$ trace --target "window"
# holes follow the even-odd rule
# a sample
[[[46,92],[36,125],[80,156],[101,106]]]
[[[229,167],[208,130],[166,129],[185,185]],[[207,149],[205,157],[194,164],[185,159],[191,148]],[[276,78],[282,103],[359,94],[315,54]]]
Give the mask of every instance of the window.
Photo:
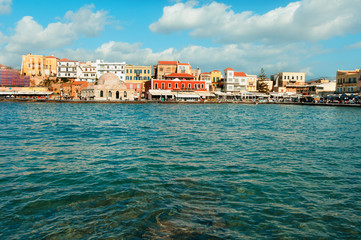
[[[175,86],[176,89],[178,89],[178,83],[176,83]]]
[[[116,91],[116,99],[119,99],[119,91]]]
[[[130,73],[132,73],[132,69],[130,69]]]
[[[204,89],[204,84],[200,85],[202,86],[202,89]]]
[[[185,87],[185,84],[182,84],[182,89],[186,88]]]
[[[132,76],[130,76],[130,80],[132,80]]]
[[[148,70],[148,74],[150,74],[150,70]]]
[[[124,97],[127,97],[127,93],[128,92],[124,91]]]
[[[100,97],[103,97],[103,91],[100,91]]]
[[[158,83],[155,83],[154,88],[157,89],[158,89]]]
[[[191,84],[188,84],[188,89],[191,89]]]
[[[126,73],[128,73],[128,69],[127,68]]]
[[[163,82],[161,85],[162,89],[164,89],[165,88],[165,84]]]
[[[168,83],[168,88],[171,88],[171,83]]]
[[[130,84],[130,89],[133,89],[133,84]]]
[[[141,88],[140,87],[140,84],[137,84],[137,89]]]

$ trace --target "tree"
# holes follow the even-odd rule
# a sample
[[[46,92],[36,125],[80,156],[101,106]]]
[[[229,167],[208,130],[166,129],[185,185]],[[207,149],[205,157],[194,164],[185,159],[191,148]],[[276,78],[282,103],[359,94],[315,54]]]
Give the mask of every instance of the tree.
[[[265,81],[267,77],[266,76],[263,68],[261,68],[261,72],[258,78],[259,80],[264,81]]]
[[[268,93],[269,91],[267,80],[267,78],[263,68],[261,68],[261,72],[258,77],[257,88],[258,91],[262,93]]]

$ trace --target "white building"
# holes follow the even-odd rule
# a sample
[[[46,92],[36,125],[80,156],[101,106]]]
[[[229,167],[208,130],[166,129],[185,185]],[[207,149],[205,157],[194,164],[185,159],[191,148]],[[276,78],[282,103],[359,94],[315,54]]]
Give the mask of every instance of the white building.
[[[105,62],[102,60],[96,60],[96,70],[97,78],[99,79],[103,74],[108,73],[112,73],[118,76],[121,81],[124,81],[125,79],[125,67],[126,63],[124,62]]]
[[[79,63],[78,61],[74,61],[64,58],[60,60],[59,60],[57,64],[57,77],[60,78],[72,78],[76,79],[78,76],[78,69]]]
[[[186,63],[178,63],[177,66],[177,73],[184,73],[191,74],[191,68],[190,64]]]
[[[86,81],[91,83],[95,83],[97,78],[96,63],[94,62],[88,62],[84,63],[80,63],[79,67],[78,68],[78,77],[79,81]]]
[[[235,72],[234,69],[230,68],[228,68],[224,70],[225,79],[224,77],[224,91],[227,92],[233,93],[234,92],[246,92],[247,90],[247,75],[243,72]]]

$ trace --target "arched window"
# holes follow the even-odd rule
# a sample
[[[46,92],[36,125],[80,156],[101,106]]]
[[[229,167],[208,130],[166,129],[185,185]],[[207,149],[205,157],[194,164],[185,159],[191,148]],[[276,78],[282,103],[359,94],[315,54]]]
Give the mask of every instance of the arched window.
[[[111,98],[112,96],[112,92],[110,90],[108,93],[108,97]]]
[[[124,97],[127,97],[127,93],[128,92],[124,91]]]
[[[103,97],[103,91],[100,91],[100,97]]]
[[[154,88],[157,89],[158,89],[158,83],[155,83],[155,84]]]
[[[163,89],[165,88],[165,84],[163,82],[161,86],[162,86],[162,90]]]
[[[116,91],[116,99],[119,99],[119,91]]]

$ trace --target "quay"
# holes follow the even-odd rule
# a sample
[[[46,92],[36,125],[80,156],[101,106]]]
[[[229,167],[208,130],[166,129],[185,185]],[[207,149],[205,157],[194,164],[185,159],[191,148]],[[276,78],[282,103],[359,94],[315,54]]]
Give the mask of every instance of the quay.
[[[15,102],[38,103],[65,103],[76,104],[80,103],[91,104],[150,104],[154,103],[161,104],[189,104],[204,105],[204,104],[208,105],[217,104],[215,105],[222,104],[238,104],[259,105],[257,104],[264,105],[274,104],[285,105],[296,105],[317,106],[343,107],[361,107],[361,104],[337,103],[330,103],[298,102],[274,102],[260,101],[262,102],[254,101],[156,101],[152,100],[132,101],[113,101],[109,100],[105,101],[97,100],[65,100],[43,99],[21,99],[17,98],[13,99],[7,98],[0,98],[0,102]]]

